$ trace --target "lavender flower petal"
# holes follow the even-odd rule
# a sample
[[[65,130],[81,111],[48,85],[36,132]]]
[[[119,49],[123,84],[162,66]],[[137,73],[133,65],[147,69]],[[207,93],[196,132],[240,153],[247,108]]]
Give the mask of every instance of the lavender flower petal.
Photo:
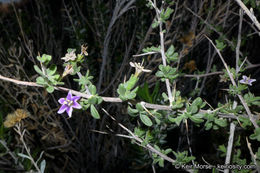
[[[252,82],[255,82],[257,80],[255,79],[249,79],[248,82],[249,85],[252,86]]]
[[[57,101],[61,104],[64,104],[65,99],[63,98],[61,98]]]
[[[243,79],[242,78],[239,82],[243,84],[246,84],[246,81]]]
[[[69,91],[67,96],[67,100],[72,100],[73,99],[71,91]]]
[[[80,104],[76,102],[73,102],[73,103],[72,107],[76,109],[81,109],[82,108]]]
[[[81,97],[79,96],[74,96],[72,99],[73,103],[74,102],[78,101]]]
[[[68,106],[64,104],[64,105],[61,106],[57,113],[60,114],[61,114],[66,110]]]
[[[67,113],[70,118],[71,118],[72,114],[72,112],[73,108],[68,106],[66,110]]]

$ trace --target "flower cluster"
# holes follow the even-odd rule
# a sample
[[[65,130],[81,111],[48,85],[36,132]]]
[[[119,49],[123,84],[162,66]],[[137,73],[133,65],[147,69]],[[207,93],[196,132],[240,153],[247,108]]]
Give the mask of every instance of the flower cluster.
[[[76,58],[75,50],[72,51],[68,53],[66,53],[65,57],[60,58],[62,59],[66,62],[71,61],[69,60],[74,61]]]
[[[17,123],[21,121],[21,120],[26,118],[31,115],[30,114],[28,111],[27,111],[23,109],[17,109],[15,112],[8,114],[5,121],[4,122],[4,126],[8,128],[12,127]]]

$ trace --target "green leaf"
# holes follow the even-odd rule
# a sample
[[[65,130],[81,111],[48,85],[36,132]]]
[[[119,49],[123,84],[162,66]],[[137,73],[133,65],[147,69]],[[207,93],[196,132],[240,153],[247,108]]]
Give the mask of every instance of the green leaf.
[[[140,97],[142,97],[140,98],[146,102],[151,103],[153,102],[152,96],[149,92],[148,84],[145,82],[143,87],[139,87],[138,92],[137,90],[137,95]]]
[[[36,78],[36,83],[40,85],[43,85],[48,83],[44,80],[44,78],[40,76]]]
[[[215,119],[214,121],[218,126],[222,127],[226,127],[227,126],[227,122],[226,119],[218,118],[220,119]]]
[[[92,95],[95,95],[96,93],[96,89],[95,85],[89,85],[89,90]]]
[[[213,124],[214,123],[208,122],[205,124],[206,129],[205,127],[205,130],[210,130],[212,128]]]
[[[169,64],[172,60],[173,62],[177,60],[178,60],[178,55],[179,57],[178,53],[175,53],[175,49],[173,45],[171,45],[168,49],[165,55],[166,55],[167,59],[167,61]]]
[[[173,116],[175,115],[168,115],[167,117],[169,121],[174,123],[175,122],[175,118]]]
[[[148,47],[143,49],[142,51],[145,53],[154,52],[160,52],[160,48],[161,50],[160,46],[156,47],[152,46],[153,47]]]
[[[173,151],[174,156],[175,154],[176,160],[176,164],[184,164],[188,163],[193,160],[196,158],[193,156],[188,156],[188,152],[186,151],[181,152],[177,152],[177,153]]]
[[[69,48],[67,49],[67,53],[75,52],[76,50],[77,49]]]
[[[202,102],[203,102],[201,98],[200,97],[196,98],[193,102],[192,105],[195,105],[199,107],[201,104],[202,106]]]
[[[82,103],[81,105],[83,109],[83,110],[87,110],[90,106],[92,104],[84,103],[85,104]]]
[[[51,55],[43,54],[42,56],[45,60],[45,62],[49,63],[47,62],[51,61],[52,57]]]
[[[198,118],[197,118],[193,116],[192,115],[189,119],[193,121],[195,123],[201,123],[205,120]]]
[[[169,19],[170,16],[174,10],[168,7],[167,8],[165,11],[164,8],[161,12],[160,16],[162,21],[164,22]]]
[[[260,159],[260,147],[258,147],[258,150],[256,154],[256,157],[259,161]]]
[[[88,99],[88,103],[91,104],[97,104],[97,100],[98,101],[96,97],[95,96],[92,96]]]
[[[162,96],[164,100],[165,101],[169,100],[169,99],[166,93],[164,92],[163,91]]]
[[[91,105],[90,107],[91,115],[96,119],[100,119],[100,116],[94,105]]]
[[[164,159],[163,158],[159,158],[159,162],[158,163],[160,167],[164,167]]]
[[[170,148],[169,148],[165,150],[164,154],[166,154],[166,155],[170,153],[171,151],[172,153],[172,149]]]
[[[58,74],[56,74],[53,76],[55,80],[57,80],[59,79],[60,75]],[[58,81],[56,81],[56,82],[57,82]]]
[[[213,129],[216,130],[220,129],[219,128],[217,125],[213,125]]]
[[[193,122],[197,123],[201,123],[205,120],[202,119],[204,115],[202,114],[196,114],[194,115],[190,117],[189,117]]]
[[[172,55],[174,53],[175,49],[173,45],[171,45],[168,49],[166,53],[167,59],[168,57],[168,56]]]
[[[64,85],[64,82],[59,82],[58,80],[57,85]]]
[[[141,121],[147,126],[149,126],[149,127],[153,125],[153,124],[150,118],[146,115],[141,113],[140,116]]]
[[[249,136],[250,138],[250,139],[259,141],[260,143],[260,128],[256,128],[258,129],[255,129],[254,134],[253,134]]]
[[[126,90],[123,84],[120,84],[118,89],[117,90],[118,94],[121,95],[125,95]]]
[[[218,40],[214,40],[216,41],[216,45],[217,49],[219,49],[221,52],[226,46],[226,44],[225,43]]]
[[[172,103],[172,108],[173,110],[182,108],[184,105],[183,103],[176,103],[174,100]]]
[[[46,89],[48,93],[52,93],[54,91],[54,87],[49,85],[49,87],[48,85]]]
[[[158,66],[160,67],[159,68],[160,70],[156,72],[156,76],[161,78],[162,81],[165,81],[165,79],[170,79],[168,80],[172,81],[177,78],[179,74],[177,72],[177,68],[174,68],[168,65],[167,66],[163,66],[162,64]]]
[[[243,128],[246,128],[247,126],[251,126],[252,124],[249,118],[243,116],[239,116],[238,118],[241,123]]]
[[[40,68],[36,65],[34,65],[34,68],[36,72],[42,76],[44,76],[44,75]]]
[[[155,20],[152,25],[152,28],[155,28],[159,26],[159,22],[156,20]]]
[[[37,60],[41,62],[42,64],[47,65],[49,65],[47,64],[51,61],[52,57],[50,55],[44,54],[41,56],[37,56]]]
[[[136,93],[133,91],[129,92],[127,92],[126,96],[127,100],[130,100],[135,98],[136,97]]]
[[[98,100],[97,103],[98,104],[102,103],[103,100],[102,97],[98,96],[96,96]]]
[[[191,105],[190,107],[190,111],[193,115],[194,114],[198,112],[198,106],[194,105]]]
[[[259,96],[255,97],[257,96],[253,96],[255,95],[253,94],[249,92],[250,93],[245,94],[244,97],[245,100],[248,105],[248,106],[255,105],[260,105],[260,97]]]
[[[181,115],[175,118],[175,123],[179,126],[183,119],[185,119],[185,116],[183,115]]]
[[[89,85],[92,84],[90,80],[93,79],[93,76],[89,76],[89,70],[87,71],[85,76],[81,76],[80,79],[74,79],[74,81],[79,82],[80,86],[81,84],[81,88],[84,92],[85,90],[85,85]]]
[[[136,109],[132,109],[129,105],[128,108],[128,114],[133,117],[139,116],[138,115],[138,110]]]
[[[139,112],[144,111],[144,110],[141,104],[139,102],[138,104],[137,102],[136,107]]]
[[[148,130],[145,135],[145,139],[144,140],[146,143],[146,145],[151,142],[151,141],[153,138],[153,137],[150,131]]]
[[[220,144],[218,149],[224,153],[225,155],[227,151],[227,150],[225,146],[225,145],[222,144],[221,146]]]
[[[49,67],[51,68],[46,69],[48,70],[46,71],[48,76],[50,76],[54,75],[57,69],[57,66],[53,64]]]
[[[145,135],[145,131],[143,130],[139,127],[135,127],[134,130],[134,134],[139,137],[141,138],[142,137]]]
[[[127,91],[128,89],[129,91],[132,90],[138,80],[138,77],[134,75],[131,75],[130,79],[124,84]]]

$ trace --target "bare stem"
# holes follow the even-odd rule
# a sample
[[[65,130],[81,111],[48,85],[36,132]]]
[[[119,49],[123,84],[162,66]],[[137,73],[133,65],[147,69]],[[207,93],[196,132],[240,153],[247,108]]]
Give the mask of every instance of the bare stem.
[[[241,41],[241,34],[242,26],[243,16],[243,12],[240,8],[239,12],[240,16],[239,24],[238,35],[238,37],[236,49],[236,72],[237,74],[240,70],[238,63],[239,61],[239,56]]]
[[[255,16],[244,4],[241,0],[235,0],[239,5],[245,12],[256,26],[260,32],[260,24]],[[260,33],[259,34],[260,36]]]
[[[38,173],[41,173],[41,171],[38,166],[36,162],[34,160],[30,153],[30,150],[27,146],[25,142],[23,137],[25,132],[25,130],[21,131],[21,124],[20,123],[16,124],[16,125],[14,129],[18,134],[20,136],[20,140],[23,144],[24,147],[26,151],[28,156],[29,156],[31,162],[32,162]]]
[[[229,165],[230,163],[231,156],[233,145],[234,136],[235,128],[235,124],[231,122],[230,125],[230,132],[228,144],[226,157],[225,164],[225,165]],[[224,172],[225,173],[229,173],[229,169],[225,169]]]

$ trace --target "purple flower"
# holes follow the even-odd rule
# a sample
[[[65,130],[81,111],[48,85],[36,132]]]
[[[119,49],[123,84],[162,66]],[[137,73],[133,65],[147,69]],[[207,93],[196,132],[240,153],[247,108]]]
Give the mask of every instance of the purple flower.
[[[62,105],[59,110],[58,113],[59,114],[61,114],[66,111],[69,117],[71,117],[73,109],[73,108],[77,109],[81,109],[82,108],[80,104],[76,102],[80,99],[80,96],[72,96],[71,90],[70,92],[69,90],[67,97],[65,98],[61,98],[57,101]]]
[[[252,86],[252,82],[255,82],[257,80],[255,79],[249,79],[251,78],[244,75],[242,77],[243,79],[239,81],[240,83],[245,84]]]

